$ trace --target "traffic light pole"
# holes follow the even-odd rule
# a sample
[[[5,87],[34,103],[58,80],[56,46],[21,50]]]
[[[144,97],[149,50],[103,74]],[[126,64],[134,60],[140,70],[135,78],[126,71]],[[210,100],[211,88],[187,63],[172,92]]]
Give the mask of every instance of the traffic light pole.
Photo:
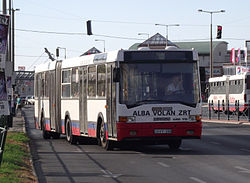
[[[209,13],[211,17],[210,30],[210,78],[213,77],[213,53],[212,46],[213,42],[212,37],[212,14],[215,13],[220,13],[225,12],[225,10],[215,11],[205,11],[201,9],[199,9],[198,12]]]

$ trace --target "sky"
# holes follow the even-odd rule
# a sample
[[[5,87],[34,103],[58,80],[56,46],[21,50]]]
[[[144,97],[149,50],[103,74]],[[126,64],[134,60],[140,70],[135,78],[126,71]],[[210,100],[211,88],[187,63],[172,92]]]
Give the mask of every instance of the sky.
[[[94,41],[97,39],[105,40],[105,47],[106,51],[111,51],[119,49],[127,49],[135,43],[143,42],[149,36],[145,35],[138,35],[138,33],[148,33],[150,37],[157,33],[166,36],[166,28],[162,26],[155,26],[156,23],[163,24],[181,24],[177,27],[169,27],[168,32],[168,39],[174,42],[187,41],[209,41],[210,33],[210,14],[198,12],[198,8],[209,11],[225,10],[225,13],[213,14],[213,37],[216,38],[216,33],[217,25],[222,25],[222,41],[228,42],[228,49],[235,48],[243,48],[245,44],[245,40],[250,40],[250,0],[244,0],[233,1],[223,0],[174,0],[125,0],[70,0],[13,0],[13,8],[21,10],[15,12],[15,69],[17,70],[18,66],[25,66],[26,70],[34,70],[35,66],[48,61],[48,57],[43,48],[47,48],[51,53],[55,54],[57,47],[66,48],[66,58],[77,57],[94,46],[102,52],[104,48],[104,41]],[[87,36],[86,20],[92,20],[92,31],[94,35]],[[60,49],[60,58],[64,58],[65,54],[65,49]]]

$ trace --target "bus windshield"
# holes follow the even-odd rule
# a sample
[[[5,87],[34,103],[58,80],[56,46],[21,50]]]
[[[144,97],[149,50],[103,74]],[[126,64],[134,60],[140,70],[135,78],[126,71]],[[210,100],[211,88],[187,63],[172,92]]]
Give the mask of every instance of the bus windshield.
[[[138,106],[143,104],[162,103],[179,103],[195,107],[199,100],[200,95],[199,91],[199,87],[198,72],[197,63],[193,62],[157,63],[159,62],[141,63],[132,62],[128,63],[121,63],[120,66],[121,75],[120,84],[120,104],[126,104],[128,108]]]

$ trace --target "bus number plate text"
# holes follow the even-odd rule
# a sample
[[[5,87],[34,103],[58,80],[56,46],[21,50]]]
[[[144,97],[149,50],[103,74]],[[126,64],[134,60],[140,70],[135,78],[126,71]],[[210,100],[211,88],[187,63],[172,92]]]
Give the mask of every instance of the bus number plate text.
[[[154,132],[156,134],[171,134],[172,133],[172,129],[155,129]]]

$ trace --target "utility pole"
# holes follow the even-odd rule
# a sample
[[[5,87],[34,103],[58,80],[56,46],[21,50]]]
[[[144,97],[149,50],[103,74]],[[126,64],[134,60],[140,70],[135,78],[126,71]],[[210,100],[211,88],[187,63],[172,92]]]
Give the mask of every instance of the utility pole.
[[[20,9],[16,9],[12,8],[11,11],[11,28],[12,30],[11,33],[12,31],[11,35],[12,39],[11,43],[12,41],[11,47],[12,45],[11,50],[11,56],[13,64],[13,73],[14,71],[15,55],[15,22],[14,24],[15,20],[15,13],[16,11],[20,11]]]
[[[11,1],[13,0],[9,0],[9,10],[8,8],[10,17],[9,26],[9,36],[8,49],[8,53],[7,51],[8,55],[8,61],[11,61],[13,65],[13,74],[14,72],[14,60],[11,58],[13,58],[12,55],[13,54],[12,51],[12,44],[14,44],[12,41],[12,31],[13,33],[12,28],[13,22],[11,18],[12,14],[12,5]]]
[[[2,10],[3,14],[7,14],[6,1],[7,0],[2,0]]]

